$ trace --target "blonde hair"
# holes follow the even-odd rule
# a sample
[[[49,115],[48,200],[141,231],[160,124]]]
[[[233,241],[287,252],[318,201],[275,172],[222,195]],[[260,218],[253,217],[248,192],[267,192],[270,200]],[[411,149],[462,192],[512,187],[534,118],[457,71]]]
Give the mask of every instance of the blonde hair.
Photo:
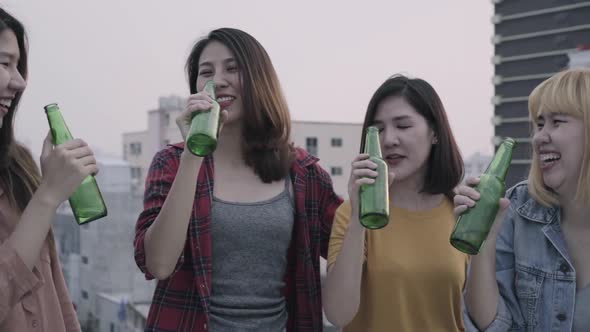
[[[576,191],[576,199],[590,206],[590,156],[587,150],[590,145],[590,69],[569,69],[556,74],[544,81],[533,90],[529,97],[528,107],[530,119],[533,124],[537,123],[539,116],[542,112],[554,112],[570,115],[583,121],[585,130],[584,149],[580,174]],[[544,185],[536,149],[532,149],[532,161],[528,179],[529,191],[534,198],[542,204],[548,206],[555,206],[559,204],[556,194]]]

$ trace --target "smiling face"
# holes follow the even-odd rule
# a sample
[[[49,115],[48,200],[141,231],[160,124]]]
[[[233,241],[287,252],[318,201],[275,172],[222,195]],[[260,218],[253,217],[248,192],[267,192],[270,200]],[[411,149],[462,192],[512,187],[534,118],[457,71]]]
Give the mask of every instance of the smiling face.
[[[533,153],[530,171],[528,179],[529,190],[533,197],[546,206],[562,205],[576,200],[585,205],[590,205],[590,144],[590,69],[570,69],[558,73],[543,82],[533,90],[529,98],[529,114],[534,127],[533,144]]]
[[[409,180],[418,183],[423,183],[432,146],[435,141],[434,135],[425,118],[418,113],[402,96],[391,96],[383,99],[377,108],[373,124],[379,129],[382,154],[390,169],[395,172],[395,183]]]
[[[535,122],[536,126],[535,132],[533,137],[534,157],[537,161],[540,168],[544,184],[559,194],[564,194],[569,193],[572,197],[577,189],[585,148],[585,131],[582,119],[573,116],[568,114],[549,112],[541,112]]]
[[[4,29],[0,34],[0,127],[2,127],[5,116],[10,112],[14,110],[14,107],[11,107],[17,93],[22,92],[26,86],[26,82],[23,78],[17,67],[20,59],[20,53],[16,36],[12,30],[8,29]]]
[[[201,91],[204,87],[207,81],[213,80],[216,85],[216,96],[222,110],[228,110],[228,118],[225,123],[225,125],[236,123],[241,119],[243,112],[243,106],[241,93],[242,89],[241,87],[240,72],[236,59],[229,49],[223,44],[217,41],[210,41],[204,49],[199,59],[198,70],[198,74],[196,82],[196,87],[197,91]]]

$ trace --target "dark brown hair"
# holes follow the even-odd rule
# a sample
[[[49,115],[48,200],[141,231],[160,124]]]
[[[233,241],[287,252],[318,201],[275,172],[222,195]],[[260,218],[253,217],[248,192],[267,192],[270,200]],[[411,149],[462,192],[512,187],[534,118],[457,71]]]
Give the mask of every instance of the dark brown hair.
[[[290,133],[291,127],[289,110],[280,86],[276,72],[268,55],[260,43],[250,35],[241,30],[229,28],[222,28],[212,31],[204,38],[198,41],[194,46],[187,60],[186,65],[189,87],[192,94],[196,93],[199,59],[205,47],[212,41],[220,42],[228,48],[234,56],[239,68],[244,114],[242,125],[242,155],[247,165],[253,168],[262,181],[267,183],[282,179],[287,175],[294,158],[294,152],[290,140]]]
[[[385,98],[394,96],[401,97],[415,109],[426,121],[439,142],[433,145],[427,163],[427,169],[422,192],[433,194],[444,194],[451,199],[454,195],[453,190],[459,183],[463,177],[464,169],[461,155],[451,130],[442,101],[432,86],[427,82],[418,78],[410,78],[398,74],[387,79],[374,93],[369,103],[363,125],[361,137],[361,152],[364,151],[366,128],[372,125],[379,105]]]
[[[17,93],[8,111],[3,120],[2,126],[0,129],[0,186],[4,191],[11,205],[22,212],[32,197],[40,182],[40,175],[39,170],[30,153],[25,147],[15,141],[14,134],[14,123],[15,113],[22,95],[22,91]],[[25,80],[27,76],[27,43],[26,34],[23,25],[15,18],[0,8],[0,33],[10,29],[15,34],[20,54],[17,69]]]

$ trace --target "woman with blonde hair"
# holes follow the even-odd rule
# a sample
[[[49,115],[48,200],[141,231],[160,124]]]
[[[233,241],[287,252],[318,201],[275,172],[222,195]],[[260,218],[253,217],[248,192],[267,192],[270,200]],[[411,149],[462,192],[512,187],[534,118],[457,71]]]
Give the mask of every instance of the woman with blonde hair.
[[[529,98],[529,114],[534,128],[532,161],[528,180],[515,185],[500,202],[501,208],[484,247],[479,255],[472,257],[465,298],[467,312],[465,318],[469,330],[502,331],[514,330],[549,331],[589,331],[590,323],[590,221],[590,113],[590,69],[571,69],[554,75],[535,88]],[[455,213],[459,214],[478,202],[479,194],[472,187],[460,186],[455,201]],[[476,185],[479,179],[469,179],[467,184]]]

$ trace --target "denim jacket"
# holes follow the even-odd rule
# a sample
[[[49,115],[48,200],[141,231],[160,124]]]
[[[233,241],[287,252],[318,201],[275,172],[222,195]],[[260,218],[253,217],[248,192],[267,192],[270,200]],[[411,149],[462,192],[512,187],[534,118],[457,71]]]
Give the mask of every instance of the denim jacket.
[[[575,270],[568,254],[566,245],[560,226],[560,209],[556,207],[549,208],[540,204],[529,194],[526,182],[521,182],[508,191],[507,196],[511,202],[496,242],[496,276],[500,295],[496,316],[486,331],[571,331],[573,319],[576,288]],[[464,317],[467,331],[478,331],[465,310]]]

